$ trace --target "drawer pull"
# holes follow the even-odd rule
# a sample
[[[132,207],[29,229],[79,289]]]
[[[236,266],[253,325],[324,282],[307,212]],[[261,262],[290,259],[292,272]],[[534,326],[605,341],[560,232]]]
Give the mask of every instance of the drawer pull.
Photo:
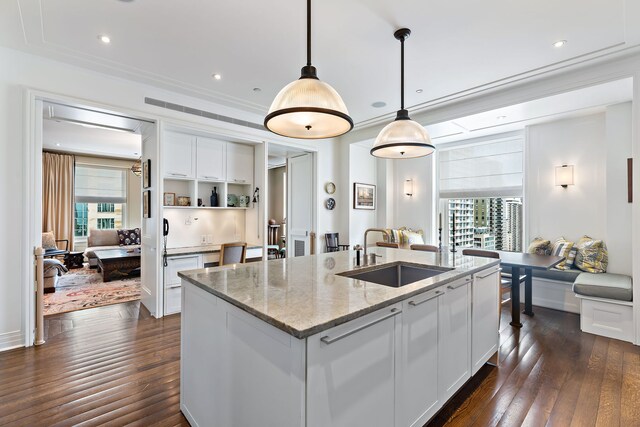
[[[180,173],[176,173],[170,172],[169,175],[176,176],[185,177],[188,175]]]
[[[481,279],[483,279],[490,276],[491,275],[499,271],[497,270],[492,270],[492,271],[486,274],[481,276],[482,275],[477,274],[476,276]]]
[[[469,283],[472,280],[469,278],[468,277],[465,281],[456,285],[448,285],[447,288],[451,290],[454,290],[459,288]]]
[[[204,176],[205,179],[217,179],[215,180],[219,179],[219,177],[213,176]]]
[[[426,302],[434,299],[444,294],[444,292],[439,290],[432,295],[432,296],[421,301],[415,302],[417,301],[411,300],[408,304],[415,307],[416,307]]]
[[[357,332],[367,328],[396,315],[402,312],[402,311],[396,308],[392,308],[391,312],[381,317],[361,326],[355,328],[343,334],[334,337],[324,336],[319,339],[326,344],[330,344],[349,336]]]

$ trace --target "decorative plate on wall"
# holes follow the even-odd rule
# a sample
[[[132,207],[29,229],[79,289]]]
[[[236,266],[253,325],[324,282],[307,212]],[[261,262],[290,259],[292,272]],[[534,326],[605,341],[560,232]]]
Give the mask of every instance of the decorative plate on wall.
[[[327,194],[334,194],[336,187],[334,183],[332,182],[327,182],[325,186],[325,190]]]
[[[325,205],[328,210],[333,210],[335,207],[335,203],[336,205],[335,199],[331,198],[328,198],[325,203]]]

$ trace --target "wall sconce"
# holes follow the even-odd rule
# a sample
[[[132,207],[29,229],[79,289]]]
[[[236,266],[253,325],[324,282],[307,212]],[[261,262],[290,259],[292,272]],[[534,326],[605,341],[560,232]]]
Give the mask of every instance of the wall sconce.
[[[574,165],[563,165],[555,167],[555,185],[560,187],[566,188],[570,185],[574,185]]]
[[[404,193],[408,196],[412,196],[413,194],[413,180],[411,179],[406,179],[404,183]]]

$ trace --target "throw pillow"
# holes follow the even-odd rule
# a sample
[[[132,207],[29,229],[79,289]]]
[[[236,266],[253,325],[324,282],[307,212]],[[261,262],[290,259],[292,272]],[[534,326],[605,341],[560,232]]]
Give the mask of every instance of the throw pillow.
[[[549,255],[551,252],[551,242],[540,237],[536,237],[530,244],[527,251],[529,253],[539,255]]]
[[[557,269],[562,270],[566,270],[571,267],[567,267],[567,260],[572,249],[574,245],[574,243],[566,240],[564,237],[561,237],[553,243],[552,248],[551,255],[564,257],[565,259],[556,266]]]
[[[424,244],[424,240],[422,234],[418,233],[419,232],[407,231],[403,231],[403,237],[404,243],[409,244],[407,245],[420,244]]]
[[[577,252],[575,262],[575,266],[581,270],[591,273],[602,273],[606,272],[608,264],[608,251],[605,243],[601,240],[595,240],[585,234],[577,243]]]
[[[140,231],[139,227],[134,229],[121,229],[117,230],[118,238],[120,247],[121,246],[136,245],[140,245]]]
[[[568,270],[574,267],[575,262],[575,258],[577,254],[578,250],[578,248],[574,245],[568,255],[565,261],[565,269]]]
[[[55,239],[54,232],[50,231],[51,232],[46,232],[42,233],[42,245],[43,249],[48,250],[55,250],[58,248],[57,247]]]

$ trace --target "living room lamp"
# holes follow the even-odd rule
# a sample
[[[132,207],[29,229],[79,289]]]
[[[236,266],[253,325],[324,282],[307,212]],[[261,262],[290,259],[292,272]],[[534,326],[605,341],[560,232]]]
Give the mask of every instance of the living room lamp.
[[[555,185],[560,186],[566,189],[570,185],[574,185],[574,165],[563,165],[555,167]]]
[[[328,84],[318,80],[316,68],[311,64],[311,0],[307,0],[307,63],[301,70],[301,77],[283,88],[276,96],[272,103],[264,122],[264,126],[270,131],[281,136],[306,139],[318,139],[336,137],[349,132],[354,126],[353,121],[349,115],[346,106],[337,91]]]
[[[376,139],[373,147],[370,152],[373,156],[390,159],[405,159],[421,157],[431,154],[436,150],[425,128],[418,123],[410,119],[408,112],[405,108],[404,99],[404,43],[411,33],[406,27],[398,30],[394,32],[394,37],[401,42],[401,108],[397,112],[396,119],[381,130]]]

